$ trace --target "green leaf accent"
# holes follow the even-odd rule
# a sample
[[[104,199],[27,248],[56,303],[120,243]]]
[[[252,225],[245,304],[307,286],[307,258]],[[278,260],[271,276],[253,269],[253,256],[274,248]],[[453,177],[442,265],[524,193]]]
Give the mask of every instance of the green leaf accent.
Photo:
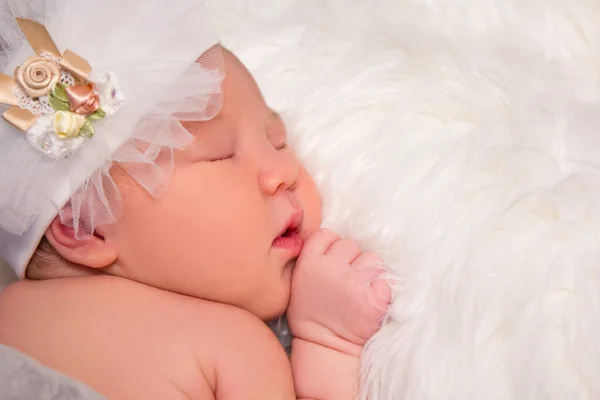
[[[68,103],[69,102],[64,102],[53,96],[52,92],[48,98],[49,105],[56,111],[70,111],[70,107]]]
[[[106,113],[100,108],[98,110],[88,116],[87,118],[92,121],[98,121],[103,119],[106,117]]]
[[[68,99],[66,91],[66,85],[60,82],[59,82],[54,85],[54,86],[51,93],[52,96],[64,103],[68,103]]]
[[[54,110],[59,111],[70,111],[70,107],[66,93],[66,86],[60,82],[55,84],[53,88],[48,97],[49,104]]]
[[[79,135],[89,137],[87,138],[91,138],[94,136],[95,130],[93,125],[87,118],[84,124],[80,130]]]

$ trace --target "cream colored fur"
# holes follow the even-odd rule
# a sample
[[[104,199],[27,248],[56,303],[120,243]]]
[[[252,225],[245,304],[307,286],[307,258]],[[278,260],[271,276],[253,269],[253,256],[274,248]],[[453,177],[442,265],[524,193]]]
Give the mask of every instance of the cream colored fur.
[[[225,44],[237,53],[256,76],[269,102],[286,116],[294,144],[317,180],[325,200],[325,224],[383,254],[397,282],[390,320],[372,342],[365,356],[364,394],[374,400],[513,399],[600,399],[600,180],[597,169],[600,158],[600,3],[592,0],[297,0],[211,0]],[[1,283],[10,275],[1,272]]]
[[[592,0],[297,0],[213,0],[223,41],[251,68],[271,105],[284,113],[294,144],[317,180],[325,201],[325,224],[383,254],[397,282],[390,319],[365,352],[364,395],[376,400],[509,399],[599,399],[600,393],[600,179],[597,168],[600,156],[600,3]]]

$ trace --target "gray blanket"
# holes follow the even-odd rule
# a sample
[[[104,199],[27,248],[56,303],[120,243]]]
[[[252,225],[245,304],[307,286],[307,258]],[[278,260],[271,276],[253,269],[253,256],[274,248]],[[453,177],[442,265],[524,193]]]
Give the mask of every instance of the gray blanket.
[[[83,384],[65,376],[42,365],[36,361],[9,347],[0,344],[0,400],[107,400]]]

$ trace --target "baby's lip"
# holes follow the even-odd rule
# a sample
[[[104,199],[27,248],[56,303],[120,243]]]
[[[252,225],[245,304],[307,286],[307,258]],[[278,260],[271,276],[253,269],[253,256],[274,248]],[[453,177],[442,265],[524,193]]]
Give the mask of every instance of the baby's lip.
[[[303,219],[303,212],[301,209],[297,209],[292,212],[282,229],[277,236],[278,237],[285,235],[290,235],[299,234]]]
[[[284,226],[277,237],[273,240],[272,245],[273,247],[283,251],[290,257],[294,258],[299,256],[304,245],[304,240],[301,234],[301,227],[303,219],[303,213],[301,209],[296,209],[289,217]]]

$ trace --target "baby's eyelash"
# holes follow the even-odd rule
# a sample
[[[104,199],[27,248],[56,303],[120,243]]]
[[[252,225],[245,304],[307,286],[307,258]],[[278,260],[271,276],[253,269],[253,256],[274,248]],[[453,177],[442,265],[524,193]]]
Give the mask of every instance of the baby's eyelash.
[[[236,155],[235,154],[232,154],[228,155],[220,157],[212,158],[206,161],[212,162],[215,162],[227,160],[232,158]]]
[[[276,150],[282,150],[287,148],[288,146],[286,142],[282,143],[284,144],[280,144],[280,145],[275,147]]]

